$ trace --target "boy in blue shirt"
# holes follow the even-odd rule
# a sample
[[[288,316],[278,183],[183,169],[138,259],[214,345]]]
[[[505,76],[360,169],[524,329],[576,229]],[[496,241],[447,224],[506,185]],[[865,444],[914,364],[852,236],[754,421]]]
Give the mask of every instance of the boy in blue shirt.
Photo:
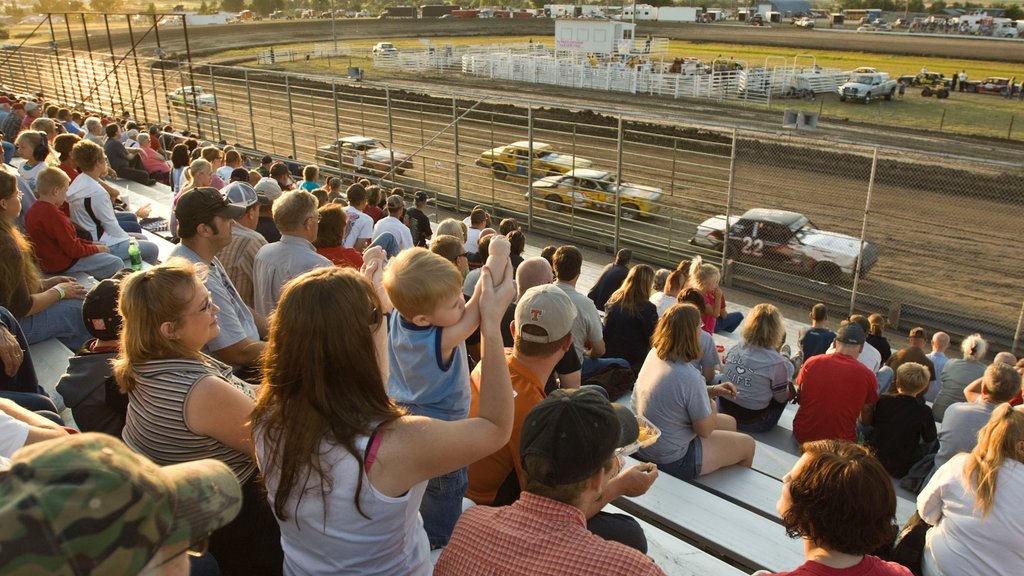
[[[422,248],[413,248],[401,252],[389,262],[382,282],[395,310],[389,320],[388,363],[388,395],[412,414],[451,421],[468,418],[470,405],[469,372],[465,341],[479,326],[479,284],[467,303],[462,296],[462,273],[449,261]],[[420,509],[432,549],[446,545],[461,512],[463,497],[468,486],[467,469],[463,468],[429,481]],[[495,286],[499,285],[511,271],[509,242],[504,237],[494,237],[487,262]]]

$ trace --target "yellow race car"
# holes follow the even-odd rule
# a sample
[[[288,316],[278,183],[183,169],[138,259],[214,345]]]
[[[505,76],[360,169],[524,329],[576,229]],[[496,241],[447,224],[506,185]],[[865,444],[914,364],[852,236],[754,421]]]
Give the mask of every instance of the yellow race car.
[[[518,141],[511,144],[494,148],[483,152],[476,162],[477,166],[490,169],[496,178],[504,179],[511,175],[526,177],[529,166],[530,150],[528,141]],[[592,161],[555,152],[550,144],[533,142],[532,178],[541,178],[547,176],[564,174],[576,168],[588,168],[592,166]]]
[[[563,174],[545,177],[533,183],[534,197],[544,201],[545,208],[554,211],[562,211],[572,204],[586,208],[611,213],[615,213],[616,195],[621,198],[620,215],[626,219],[634,219],[652,215],[659,210],[663,191],[655,187],[629,183],[617,184],[615,174],[604,171],[589,169],[575,169]]]

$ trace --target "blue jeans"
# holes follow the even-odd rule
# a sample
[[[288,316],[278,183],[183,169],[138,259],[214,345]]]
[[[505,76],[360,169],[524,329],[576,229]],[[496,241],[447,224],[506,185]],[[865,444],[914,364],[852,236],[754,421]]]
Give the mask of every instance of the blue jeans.
[[[738,415],[739,411],[732,409],[737,405],[722,397],[719,402],[720,413],[734,416],[737,420],[737,430],[741,432],[750,433],[760,433],[769,431],[776,426],[781,416],[785,409],[786,404],[777,402],[772,398],[768,404],[755,419],[748,419],[741,421]]]
[[[420,506],[420,511],[430,544],[432,549],[445,546],[449,540],[462,511],[463,498],[468,487],[468,467],[464,467],[428,481],[427,488]]]
[[[626,368],[630,367],[628,361],[618,358],[592,358],[588,356],[584,356],[582,362],[581,377],[585,379],[588,376],[608,366],[615,365],[619,365]]]
[[[8,392],[0,391],[0,398],[8,399],[21,407],[47,419],[61,426],[65,426],[65,423],[57,412],[57,408],[52,400],[41,390],[39,394],[19,392]]]
[[[69,349],[73,351],[78,350],[91,336],[86,329],[82,314],[82,300],[66,299],[57,302],[43,311],[18,319],[29,345],[47,340],[51,338],[56,338]]]
[[[16,150],[14,144],[11,143],[3,139],[2,144],[4,159],[4,163],[10,164],[13,158],[13,156]]]
[[[400,251],[400,247],[398,242],[390,232],[384,232],[371,242],[368,247],[379,246],[384,250],[387,258],[389,259],[397,255]]]
[[[137,240],[142,258],[142,260],[154,265],[157,261],[159,249],[157,245],[151,242],[144,240]],[[124,261],[129,261],[128,249],[131,241],[123,241],[116,244],[109,246],[111,253]]]
[[[18,370],[13,377],[8,376],[4,370],[0,370],[0,390],[10,392],[43,393],[43,389],[39,385],[29,347],[29,343],[19,322],[6,308],[0,307],[0,321],[15,338],[23,352],[23,358]]]
[[[125,261],[113,254],[109,253],[97,253],[92,255],[79,259],[70,267],[61,273],[67,275],[74,275],[78,273],[84,273],[89,275],[98,280],[109,278],[125,267]]]
[[[123,211],[115,211],[115,217],[120,227],[126,232],[136,234],[142,234],[142,229],[137,217],[134,213]]]
[[[732,312],[727,314],[725,318],[719,318],[716,320],[715,331],[716,333],[725,332],[734,332],[736,329],[742,322],[744,317],[742,313],[738,312]]]
[[[696,436],[690,443],[686,454],[680,459],[674,462],[666,463],[656,463],[659,470],[680,479],[687,480],[695,479],[701,475],[702,463],[702,455],[703,451],[700,437]]]

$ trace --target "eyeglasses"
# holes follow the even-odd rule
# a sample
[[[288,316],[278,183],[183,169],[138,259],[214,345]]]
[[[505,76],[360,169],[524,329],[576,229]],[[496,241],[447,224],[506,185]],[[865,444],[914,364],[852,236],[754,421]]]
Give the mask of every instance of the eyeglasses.
[[[184,314],[184,316],[192,316],[210,314],[214,306],[211,294],[207,293],[206,298],[198,311]]]
[[[318,223],[322,221],[322,214],[318,212],[315,215],[311,216],[306,219],[307,221],[312,219],[316,221]]]

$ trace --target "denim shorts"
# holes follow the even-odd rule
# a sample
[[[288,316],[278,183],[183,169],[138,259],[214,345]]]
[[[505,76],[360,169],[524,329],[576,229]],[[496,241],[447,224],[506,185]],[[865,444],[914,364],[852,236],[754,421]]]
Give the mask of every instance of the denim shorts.
[[[701,440],[700,436],[695,436],[693,440],[689,443],[686,454],[683,457],[676,461],[664,464],[658,463],[657,466],[659,470],[681,479],[686,480],[694,479],[700,476],[702,465],[702,456],[703,452]]]

